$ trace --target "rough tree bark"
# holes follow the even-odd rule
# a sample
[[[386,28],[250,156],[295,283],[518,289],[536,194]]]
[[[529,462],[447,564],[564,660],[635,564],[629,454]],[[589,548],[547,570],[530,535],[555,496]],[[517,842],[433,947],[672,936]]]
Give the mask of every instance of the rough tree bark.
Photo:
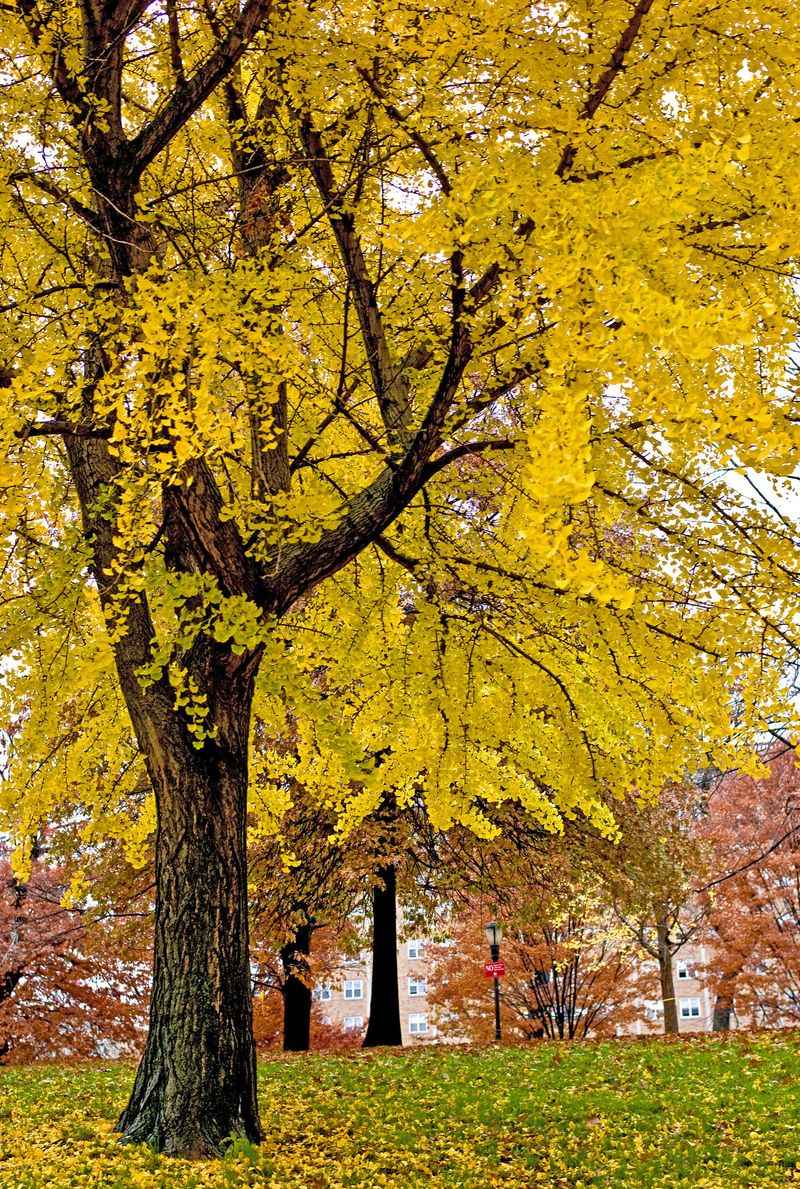
[[[129,1103],[118,1122],[118,1129],[129,1141],[145,1141],[164,1152],[202,1158],[219,1152],[228,1136],[242,1136],[257,1143],[259,1135],[248,944],[246,820],[248,724],[252,682],[231,681],[216,705],[217,737],[196,750],[166,721],[157,754],[147,754],[159,809],[156,849],[156,918],[153,986],[148,1040]]]
[[[372,894],[373,918],[371,991],[369,1022],[363,1046],[402,1045],[398,982],[397,941],[396,869],[392,863],[378,868],[377,874],[380,882],[374,886]]]
[[[664,919],[660,919],[657,923],[657,950],[660,980],[660,984],[664,1016],[664,1032],[668,1035],[677,1035],[679,1031],[677,1004],[675,994],[672,945],[670,940],[668,922]]]
[[[737,983],[744,964],[744,959],[740,958],[732,964],[727,960],[717,983],[712,1021],[712,1032],[726,1032],[730,1030],[732,1017],[735,1011],[735,999]],[[712,917],[711,924],[720,941],[723,953],[730,955],[741,951],[741,940],[735,927],[731,927],[730,920],[722,913]]]
[[[246,834],[249,727],[258,651],[234,656],[230,650],[200,635],[183,660],[208,698],[208,722],[215,730],[198,746],[185,713],[175,708],[174,693],[164,675],[147,686],[136,674],[148,662],[155,633],[146,599],[132,594],[126,602],[126,632],[113,644],[117,673],[156,799],[156,908],[153,982],[148,1039],[129,1102],[117,1125],[125,1140],[146,1142],[161,1152],[199,1158],[219,1153],[228,1135],[259,1141],[249,959]],[[113,524],[98,511],[105,490],[113,485],[117,464],[104,441],[71,437],[66,440],[72,476],[80,502],[84,528],[93,545],[93,571],[104,609],[110,612],[114,592],[106,571],[113,551]],[[169,488],[164,497],[165,539],[171,565],[200,569],[191,551],[214,557],[224,544],[211,527],[187,545],[180,528],[186,509],[180,492]],[[200,468],[194,498],[204,498],[205,470]]]
[[[28,884],[12,877],[8,884],[9,889],[12,893],[14,909],[19,911],[19,915],[14,917],[12,929],[6,937],[0,939],[4,942],[7,954],[11,954],[20,940],[20,935],[25,923],[22,908],[28,896]],[[25,963],[0,971],[0,1005],[12,996],[25,974]],[[32,840],[30,860],[34,863],[41,855],[40,837],[36,836]],[[14,1045],[11,1037],[4,1037],[0,1043],[0,1059],[8,1055]]]
[[[307,1051],[310,1046],[310,1033],[312,998],[311,988],[301,975],[308,970],[307,958],[310,953],[312,926],[308,923],[297,929],[293,940],[281,949],[281,958],[285,976],[283,991],[283,1051]]]

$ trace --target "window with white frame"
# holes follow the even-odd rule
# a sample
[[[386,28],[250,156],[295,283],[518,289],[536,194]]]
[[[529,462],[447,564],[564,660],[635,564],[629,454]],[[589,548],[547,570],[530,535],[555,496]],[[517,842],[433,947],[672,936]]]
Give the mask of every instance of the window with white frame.
[[[313,998],[317,1001],[331,1001],[333,993],[332,989],[329,985],[321,984],[314,989]]]
[[[407,944],[407,956],[409,960],[421,959],[423,956],[423,942],[420,940],[410,940]]]
[[[426,979],[414,976],[410,976],[408,980],[408,992],[410,997],[416,997],[425,996],[427,992],[427,986]]]
[[[363,979],[349,979],[344,981],[344,996],[345,1000],[360,1000],[364,998],[363,989]]]
[[[363,1026],[363,1016],[357,1015],[347,1016],[344,1019],[344,1029],[348,1031],[357,1030]]]
[[[428,1019],[426,1014],[409,1014],[408,1022],[410,1035],[420,1035],[428,1032]]]
[[[683,1019],[693,1019],[700,1017],[700,1002],[699,998],[683,998],[679,1000],[680,1017]]]
[[[677,978],[680,980],[685,980],[690,978],[691,976],[688,963],[682,960],[677,962],[676,971]]]

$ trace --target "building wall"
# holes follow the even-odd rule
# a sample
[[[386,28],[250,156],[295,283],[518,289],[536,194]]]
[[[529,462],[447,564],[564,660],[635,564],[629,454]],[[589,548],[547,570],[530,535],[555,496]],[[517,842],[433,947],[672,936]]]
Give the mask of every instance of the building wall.
[[[327,988],[317,987],[314,993],[324,1019],[347,1030],[364,1032],[368,1023],[370,986],[370,953],[366,950],[356,959],[345,961],[329,981]],[[414,938],[398,942],[398,978],[402,1041],[404,1045],[427,1042],[436,1037],[425,991],[426,964],[424,940]],[[360,982],[361,999],[347,998],[347,985]],[[398,932],[402,937],[402,917],[399,913]],[[358,990],[356,985],[349,988],[351,994]],[[358,1025],[353,1022],[360,1017],[362,1022]],[[326,990],[331,996],[325,997]]]
[[[714,995],[697,976],[704,970],[709,957],[706,946],[694,945],[684,945],[673,959],[673,968],[675,995],[677,1001],[679,1032],[684,1033],[711,1031],[713,1022]],[[641,1001],[641,1014],[630,1030],[636,1035],[657,1034],[663,1032],[663,1006],[659,999]],[[733,1017],[730,1027],[735,1028],[737,1023]],[[657,965],[653,962],[653,972],[657,975]]]
[[[704,946],[693,947],[685,946],[675,958],[673,965],[674,984],[678,1010],[679,1031],[683,1032],[702,1031],[711,1031],[713,1020],[714,997],[710,990],[695,976],[695,972],[704,970],[707,957]]]
[[[440,1038],[433,1023],[432,1011],[420,982],[429,973],[425,939],[412,938],[398,942],[398,976],[402,1039],[404,1045],[429,1042]],[[678,1010],[679,1032],[684,1033],[712,1031],[714,996],[697,975],[702,974],[710,955],[704,945],[685,945],[673,960],[675,993]],[[370,984],[370,953],[365,951],[356,959],[345,961],[329,982],[330,998],[320,1001],[322,1016],[339,1027],[346,1027],[347,1020],[362,1019],[354,1030],[363,1033],[368,1023]],[[660,999],[640,1000],[637,1019],[619,1032],[636,1035],[657,1035],[663,1032],[663,1008]],[[345,983],[357,981],[361,983],[361,999],[345,998]],[[731,1021],[731,1028],[746,1026],[747,1021],[737,1021],[735,1015]],[[424,1030],[411,1031],[412,1016]],[[422,993],[411,995],[412,979]],[[653,973],[657,978],[657,965],[652,961]],[[319,987],[314,996],[319,999]]]

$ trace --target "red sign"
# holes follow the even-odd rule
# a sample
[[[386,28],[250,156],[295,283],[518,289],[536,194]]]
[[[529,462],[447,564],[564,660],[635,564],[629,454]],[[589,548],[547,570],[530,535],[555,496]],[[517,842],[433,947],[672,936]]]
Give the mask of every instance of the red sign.
[[[497,978],[504,976],[506,972],[504,960],[500,959],[496,961],[486,961],[484,964],[484,973],[486,977]]]

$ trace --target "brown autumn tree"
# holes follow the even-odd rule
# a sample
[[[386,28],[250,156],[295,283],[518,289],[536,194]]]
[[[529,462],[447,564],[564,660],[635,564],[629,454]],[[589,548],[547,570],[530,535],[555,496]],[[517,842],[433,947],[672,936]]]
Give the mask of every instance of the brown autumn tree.
[[[492,982],[483,975],[483,963],[490,956],[483,927],[490,918],[500,920],[505,931],[501,949],[507,971],[500,986],[505,1036],[524,1038],[571,1038],[609,1032],[632,1017],[633,944],[616,921],[598,879],[598,868],[606,857],[600,839],[592,832],[572,824],[561,837],[551,838],[524,814],[503,806],[495,812],[503,833],[493,842],[481,842],[458,830],[439,837],[420,831],[426,843],[418,862],[432,890],[452,908],[448,942],[437,948],[431,982],[431,1001],[439,1006],[439,1026],[455,1035],[489,1037],[493,1023]]]
[[[117,903],[91,908],[61,906],[71,880],[68,874],[39,851],[26,881],[14,876],[5,848],[0,848],[0,1060],[14,1062],[137,1053],[145,1037],[150,973],[149,907],[135,888],[117,889]]]
[[[501,1014],[504,1039],[570,1039],[612,1034],[636,1016],[630,984],[634,971],[634,947],[615,924],[612,913],[576,890],[570,907],[546,903],[521,886],[516,914],[506,902],[502,952],[507,974],[501,978]],[[453,920],[449,943],[432,948],[428,1000],[436,1010],[437,1027],[447,1036],[473,1040],[489,1040],[494,1034],[493,982],[482,970],[489,953],[483,928],[487,918],[487,906],[476,900],[468,911],[461,910]]]
[[[800,776],[796,752],[787,741],[774,743],[765,756],[767,772],[759,778],[736,772],[725,774],[715,784],[709,796],[707,814],[697,827],[711,848],[714,858],[713,876],[698,891],[707,919],[707,939],[713,953],[706,976],[715,995],[714,1030],[728,1030],[734,1013],[742,1022],[767,1026],[800,1022]]]
[[[677,1036],[679,1029],[674,963],[683,946],[702,937],[706,915],[695,891],[708,875],[710,858],[707,843],[698,835],[697,823],[705,808],[707,776],[665,787],[656,801],[642,806],[633,794],[619,806],[621,837],[617,846],[598,838],[593,847],[595,870],[618,921],[635,943],[646,966],[653,964],[663,1009],[664,1033]]]

